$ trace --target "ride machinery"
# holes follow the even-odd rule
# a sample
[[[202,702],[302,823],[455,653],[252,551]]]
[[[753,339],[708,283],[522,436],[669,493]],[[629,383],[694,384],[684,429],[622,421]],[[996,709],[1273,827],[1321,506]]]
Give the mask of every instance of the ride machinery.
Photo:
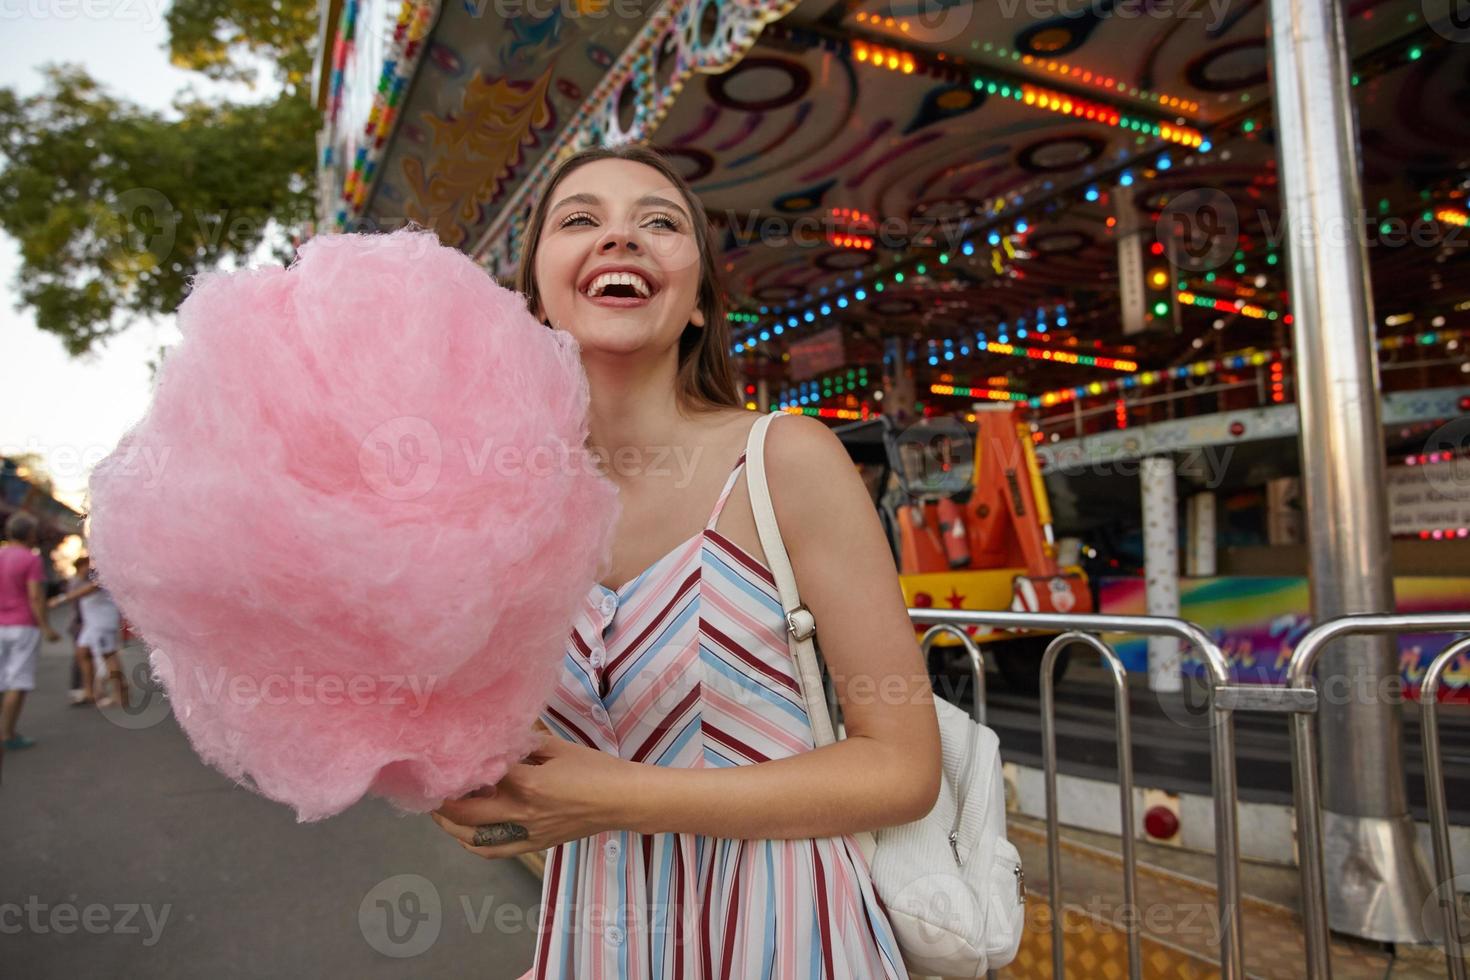
[[[1032,445],[1030,426],[1010,406],[979,406],[973,432],[952,418],[924,420],[902,429],[888,415],[837,430],[857,464],[877,468],[875,500],[890,536],[906,601],[910,607],[1072,613],[1092,612],[1094,604],[1088,581],[1080,568],[1060,564],[1046,490]],[[994,661],[1009,686],[1034,689],[1038,683],[1036,664],[1050,636],[970,627],[970,635],[986,646],[987,659]],[[958,646],[957,641],[941,635],[935,646]]]

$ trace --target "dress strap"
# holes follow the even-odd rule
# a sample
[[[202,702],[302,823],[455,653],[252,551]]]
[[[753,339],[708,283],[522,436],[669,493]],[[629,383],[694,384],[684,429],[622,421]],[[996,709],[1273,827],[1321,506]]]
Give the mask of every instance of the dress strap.
[[[705,527],[706,531],[714,529],[725,504],[734,487],[746,459],[746,453],[742,451],[733,468],[714,507]]]

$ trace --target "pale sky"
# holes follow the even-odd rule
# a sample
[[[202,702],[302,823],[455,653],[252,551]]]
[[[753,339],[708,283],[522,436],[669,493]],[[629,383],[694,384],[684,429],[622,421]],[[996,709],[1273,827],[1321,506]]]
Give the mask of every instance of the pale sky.
[[[38,451],[47,461],[61,500],[80,507],[90,468],[113,447],[124,432],[145,413],[150,395],[148,362],[159,346],[178,340],[172,317],[140,322],[80,359],[69,357],[59,339],[38,330],[29,309],[15,310],[13,285],[19,266],[18,243],[0,230],[0,288],[6,296],[0,304],[0,453]],[[49,62],[79,62],[115,94],[157,111],[169,111],[173,96],[189,86],[206,96],[224,92],[249,99],[238,87],[227,89],[169,64],[165,50],[167,31],[161,19],[166,0],[0,0],[0,85],[29,96],[42,88],[38,67]]]

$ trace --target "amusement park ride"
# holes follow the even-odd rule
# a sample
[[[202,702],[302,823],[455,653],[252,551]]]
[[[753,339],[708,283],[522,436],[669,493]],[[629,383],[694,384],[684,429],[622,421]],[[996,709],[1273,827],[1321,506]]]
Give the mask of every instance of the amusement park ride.
[[[1061,689],[1061,824],[1188,852],[1239,842],[1241,856],[1310,875],[1313,819],[1325,823],[1327,892],[1304,886],[1299,901],[1242,903],[1222,865],[1218,888],[1251,940],[1166,930],[1142,937],[1151,973],[1174,976],[1444,976],[1443,949],[1425,973],[1398,970],[1398,952],[1437,936],[1421,841],[1433,838],[1470,869],[1470,813],[1452,801],[1452,828],[1436,823],[1405,724],[1431,675],[1429,703],[1470,700],[1470,652],[1448,643],[1470,616],[1470,495],[1463,490],[1470,383],[1470,113],[1470,28],[1451,0],[980,3],[969,0],[683,0],[501,5],[414,0],[325,0],[317,95],[321,113],[318,231],[375,230],[417,222],[509,283],[538,197],[558,160],[589,146],[641,141],[662,151],[692,186],[716,230],[715,259],[730,296],[731,350],[749,410],[802,412],[838,424],[889,531],[911,614],[954,613],[1008,682],[992,701],[1018,818],[1044,813],[1037,656],[1057,631],[978,626],[987,611],[1187,621],[1187,636],[1110,636],[1135,696],[1133,746],[1113,729],[1111,697],[1076,666]],[[1321,799],[1309,795],[1278,717],[1241,715],[1239,828],[1213,807],[1237,801],[1220,783],[1220,729],[1245,707],[1321,714]],[[1345,616],[1398,613],[1400,628],[1332,641],[1322,677],[1385,679],[1394,699],[1332,704],[1291,675],[1295,654]],[[1139,935],[1068,909],[1067,976],[1121,976]],[[1130,834],[1117,810],[1113,752],[1136,751],[1146,818]],[[1175,874],[1154,882],[1161,907],[1210,906]],[[1066,853],[1074,889],[1107,887],[1082,871],[1099,848],[1072,839]],[[1060,544],[1081,535],[1103,554],[1087,579]],[[1024,951],[1007,976],[1054,976],[1045,951]],[[1446,712],[1447,782],[1468,742]],[[1298,31],[1297,18],[1326,13],[1335,23]],[[1204,684],[1203,715],[1180,708]],[[1053,833],[1026,860],[1050,861]],[[1221,464],[1201,476],[1195,456]]]
[[[910,608],[1011,609],[1033,612],[1085,613],[1093,611],[1092,593],[1080,567],[1060,567],[1047,493],[1032,445],[1030,428],[1015,409],[997,404],[977,412],[973,432],[948,419],[921,422],[902,430],[887,415],[836,429],[857,465],[877,468],[875,501],[890,536],[905,597]],[[1037,663],[1052,633],[1005,631],[971,625],[966,631],[985,648],[987,662],[994,662],[1009,687],[1035,693],[1038,684]],[[957,640],[942,636],[935,643],[936,650],[956,653]],[[1053,674],[1059,681],[1067,665],[1064,654]],[[960,661],[952,667],[962,675],[969,667]]]

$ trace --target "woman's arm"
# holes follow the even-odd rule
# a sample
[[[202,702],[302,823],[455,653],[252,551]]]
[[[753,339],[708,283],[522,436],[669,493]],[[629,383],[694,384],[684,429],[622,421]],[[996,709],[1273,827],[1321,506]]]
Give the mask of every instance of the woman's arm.
[[[773,422],[766,444],[766,464],[773,503],[805,604],[815,616],[822,653],[843,711],[847,737],[832,745],[784,759],[724,769],[685,770],[642,765],[630,769],[632,784],[612,825],[647,833],[673,831],[733,838],[801,838],[834,835],[906,823],[930,812],[940,788],[940,740],[927,670],[906,611],[891,553],[871,500],[841,442],[819,421],[795,417]]]
[[[820,422],[799,418],[775,422],[766,445],[767,471],[775,509],[805,603],[815,616],[823,650],[845,718],[847,737],[832,745],[779,760],[722,769],[685,769],[630,762],[546,733],[544,746],[528,761],[514,766],[491,792],[442,803],[432,818],[471,852],[488,859],[512,857],[611,829],[694,833],[734,839],[795,839],[833,836],[910,822],[932,810],[940,788],[940,741],[929,679],[907,615],[890,552],[869,497],[839,441]],[[507,821],[525,829],[528,837],[512,843],[473,847],[476,826]]]

